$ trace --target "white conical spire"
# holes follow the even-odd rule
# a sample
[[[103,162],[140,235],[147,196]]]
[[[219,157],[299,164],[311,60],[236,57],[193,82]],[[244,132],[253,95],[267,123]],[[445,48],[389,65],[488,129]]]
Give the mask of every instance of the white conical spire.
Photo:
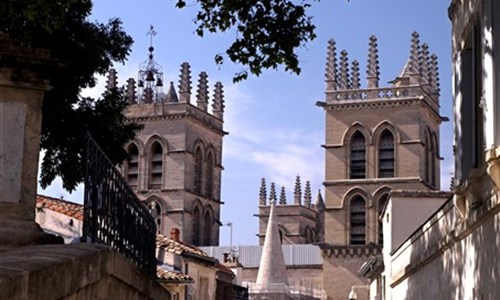
[[[287,284],[286,267],[282,250],[278,226],[276,219],[275,205],[271,204],[269,217],[263,249],[258,271],[256,282],[257,285],[263,287],[273,284]]]

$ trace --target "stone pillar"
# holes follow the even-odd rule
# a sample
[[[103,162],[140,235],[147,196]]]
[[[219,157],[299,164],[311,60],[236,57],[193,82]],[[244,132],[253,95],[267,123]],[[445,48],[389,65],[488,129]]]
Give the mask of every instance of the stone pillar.
[[[46,235],[35,222],[35,208],[37,185],[37,175],[40,144],[43,93],[49,88],[48,81],[42,76],[42,71],[47,69],[50,63],[48,51],[32,49],[17,46],[6,34],[0,33],[0,251],[18,246],[48,242],[52,241],[55,237]]]

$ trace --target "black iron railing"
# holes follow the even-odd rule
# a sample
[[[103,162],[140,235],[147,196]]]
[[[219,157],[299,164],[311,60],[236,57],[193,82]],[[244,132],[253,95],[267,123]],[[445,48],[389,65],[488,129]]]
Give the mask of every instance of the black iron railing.
[[[86,139],[86,166],[84,200],[84,211],[83,234],[85,241],[109,245],[132,261],[151,276],[156,276],[156,259],[155,255],[156,235],[156,225],[146,206],[143,205],[115,167],[88,133]]]
[[[224,300],[228,299],[235,300],[248,300],[249,298],[248,288],[232,284],[232,283],[225,282],[220,280],[217,280],[216,296],[216,300]]]

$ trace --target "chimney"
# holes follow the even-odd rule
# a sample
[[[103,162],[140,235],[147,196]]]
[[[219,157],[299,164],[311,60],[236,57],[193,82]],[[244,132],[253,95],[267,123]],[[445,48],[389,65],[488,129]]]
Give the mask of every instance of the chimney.
[[[179,241],[179,237],[180,231],[178,228],[173,228],[172,230],[171,228],[170,234],[170,238],[175,241]]]

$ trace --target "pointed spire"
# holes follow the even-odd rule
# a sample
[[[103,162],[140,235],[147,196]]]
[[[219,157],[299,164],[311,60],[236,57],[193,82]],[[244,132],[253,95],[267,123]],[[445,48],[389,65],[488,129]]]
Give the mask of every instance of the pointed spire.
[[[205,72],[201,72],[199,76],[199,80],[197,92],[197,107],[206,112],[208,107],[208,82],[207,75]]]
[[[438,66],[438,58],[436,54],[432,54],[430,58],[429,67],[429,77],[431,85],[435,92],[435,94],[439,95],[440,93],[439,73]]]
[[[108,73],[106,89],[109,91],[112,89],[118,88],[117,87],[117,73],[115,69],[114,68],[110,68]]]
[[[429,48],[427,43],[423,43],[421,47],[420,55],[419,60],[419,71],[424,83],[429,83]]]
[[[259,194],[259,205],[264,206],[262,205],[266,205],[267,192],[266,189],[266,182],[264,177],[262,178],[261,179],[261,184]]]
[[[129,78],[127,81],[126,94],[128,104],[135,104],[136,102],[136,90],[135,81],[133,78]]]
[[[296,177],[294,191],[294,204],[297,205],[301,205],[301,182],[300,177],[298,174]]]
[[[166,102],[169,103],[175,103],[179,102],[176,91],[175,92],[175,88],[172,81],[171,83],[170,81],[170,85],[166,96]]]
[[[221,82],[216,82],[215,87],[214,94],[214,98],[212,106],[212,111],[214,116],[222,120],[223,120],[223,115],[225,106],[224,103],[223,86]]]
[[[420,42],[419,35],[417,32],[413,32],[412,35],[411,43],[410,56],[410,64],[409,68],[413,73],[417,73],[418,71],[418,61],[420,49]]]
[[[419,67],[420,45],[419,35],[416,31],[412,33],[411,47],[408,67],[408,71],[412,82],[413,84],[418,83]]]
[[[400,85],[419,84],[420,82],[420,74],[419,63],[421,54],[420,45],[419,35],[417,32],[413,32],[412,35],[410,55],[403,68],[399,75],[391,82],[396,85]]]
[[[280,235],[276,218],[275,206],[271,205],[264,243],[262,250],[262,254],[258,270],[256,282],[257,287],[268,288],[268,286],[275,284],[287,284],[288,282],[286,272],[286,266],[282,249]]]
[[[276,203],[277,198],[276,197],[276,189],[274,181],[273,183],[272,181],[270,187],[269,204],[271,205],[275,205]]]
[[[379,88],[379,65],[378,48],[377,39],[373,34],[370,38],[369,47],[368,63],[367,70],[367,82],[368,88]]]
[[[350,87],[349,74],[348,53],[345,49],[341,51],[340,64],[340,79],[338,85],[338,89],[343,90],[349,89]]]
[[[337,88],[338,82],[337,65],[336,50],[336,46],[335,41],[332,39],[328,41],[327,53],[326,74],[325,73],[326,89],[329,90],[336,90]]]
[[[316,210],[320,212],[325,210],[325,205],[321,194],[321,190],[318,190],[318,195],[317,193],[316,199],[314,205]]]
[[[185,62],[181,64],[181,71],[179,89],[179,95],[180,97],[179,102],[184,103],[190,103],[191,91],[191,74],[190,67],[189,63]]]
[[[309,209],[311,206],[311,190],[310,181],[306,181],[304,192],[304,206],[308,207]]]
[[[280,194],[279,203],[281,205],[285,205],[287,204],[286,195],[285,187],[283,186],[282,185]]]
[[[359,62],[356,60],[355,59],[352,63],[352,79],[351,88],[354,89],[360,89],[360,79],[359,66]]]

